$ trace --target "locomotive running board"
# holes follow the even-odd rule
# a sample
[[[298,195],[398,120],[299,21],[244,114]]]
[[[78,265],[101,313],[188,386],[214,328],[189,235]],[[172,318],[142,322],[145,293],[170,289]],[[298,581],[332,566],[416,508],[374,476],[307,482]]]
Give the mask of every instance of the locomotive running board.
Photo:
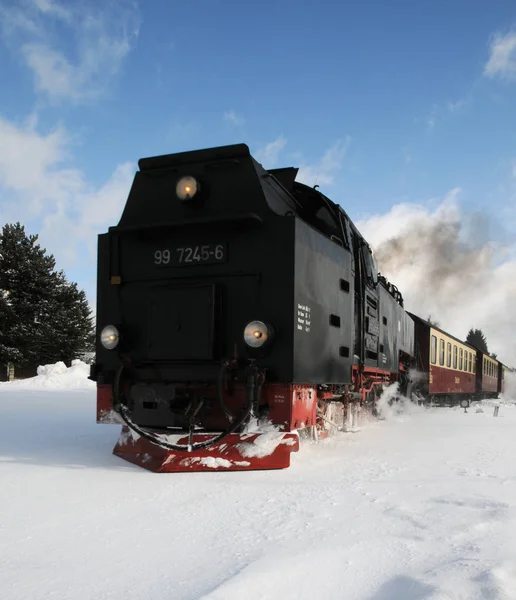
[[[281,432],[238,434],[230,434],[219,443],[204,449],[190,452],[179,452],[167,449],[133,433],[124,424],[113,454],[127,461],[153,472],[169,473],[174,472],[205,471],[229,471],[281,469],[290,467],[290,453],[299,451],[299,438],[297,433]],[[174,444],[188,444],[188,435],[180,437],[174,435]],[[214,435],[195,434],[194,443],[205,441]]]

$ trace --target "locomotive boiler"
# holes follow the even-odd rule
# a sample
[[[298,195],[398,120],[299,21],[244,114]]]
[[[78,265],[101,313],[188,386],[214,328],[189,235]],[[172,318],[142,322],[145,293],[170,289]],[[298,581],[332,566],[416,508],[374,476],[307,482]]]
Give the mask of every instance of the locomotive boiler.
[[[119,223],[98,237],[97,328],[96,361],[89,376],[97,383],[97,422],[122,424],[122,431],[113,453],[152,471],[231,470],[284,468],[290,464],[290,453],[299,449],[299,435],[321,436],[351,426],[358,410],[374,411],[382,387],[398,380],[402,392],[410,394],[407,372],[413,358],[414,322],[404,309],[400,291],[379,274],[372,251],[344,210],[318,190],[296,181],[297,168],[266,169],[254,159],[245,143],[141,159]]]

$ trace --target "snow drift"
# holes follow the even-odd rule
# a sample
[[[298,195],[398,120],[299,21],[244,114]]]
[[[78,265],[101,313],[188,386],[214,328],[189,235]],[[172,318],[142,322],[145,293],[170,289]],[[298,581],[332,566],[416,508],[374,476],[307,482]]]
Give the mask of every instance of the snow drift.
[[[54,364],[39,366],[37,370],[37,376],[26,379],[0,383],[4,390],[8,388],[9,390],[16,389],[51,389],[55,390],[86,389],[95,389],[95,382],[88,379],[90,370],[90,366],[82,361],[78,360],[73,360],[69,368],[62,362],[58,362]]]

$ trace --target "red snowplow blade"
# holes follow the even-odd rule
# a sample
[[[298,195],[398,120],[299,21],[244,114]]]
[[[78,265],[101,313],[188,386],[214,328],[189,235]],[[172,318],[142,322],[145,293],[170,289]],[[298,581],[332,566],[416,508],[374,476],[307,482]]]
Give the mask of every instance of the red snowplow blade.
[[[204,449],[190,452],[169,450],[133,433],[124,425],[119,439],[113,451],[115,455],[148,470],[156,472],[221,471],[260,470],[281,469],[290,467],[290,453],[299,451],[299,439],[297,433],[281,432],[242,434],[230,434],[219,443]],[[195,434],[194,443],[210,440],[215,434]],[[180,437],[174,436],[174,444],[188,444],[188,435]]]

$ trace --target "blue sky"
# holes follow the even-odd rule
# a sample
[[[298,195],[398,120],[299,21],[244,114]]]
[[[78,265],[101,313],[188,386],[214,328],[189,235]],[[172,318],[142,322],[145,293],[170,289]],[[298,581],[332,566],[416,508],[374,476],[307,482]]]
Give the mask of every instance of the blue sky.
[[[96,235],[118,220],[139,157],[245,141],[266,167],[298,165],[305,183],[319,183],[325,193],[342,204],[353,218],[362,220],[387,213],[400,202],[435,207],[451,195],[464,215],[472,213],[483,223],[482,238],[507,241],[516,232],[516,1],[438,0],[424,3],[405,0],[352,2],[265,0],[259,4],[230,0],[173,1],[1,0],[0,9],[0,221],[20,220],[36,233],[71,279],[76,280],[94,302]]]

